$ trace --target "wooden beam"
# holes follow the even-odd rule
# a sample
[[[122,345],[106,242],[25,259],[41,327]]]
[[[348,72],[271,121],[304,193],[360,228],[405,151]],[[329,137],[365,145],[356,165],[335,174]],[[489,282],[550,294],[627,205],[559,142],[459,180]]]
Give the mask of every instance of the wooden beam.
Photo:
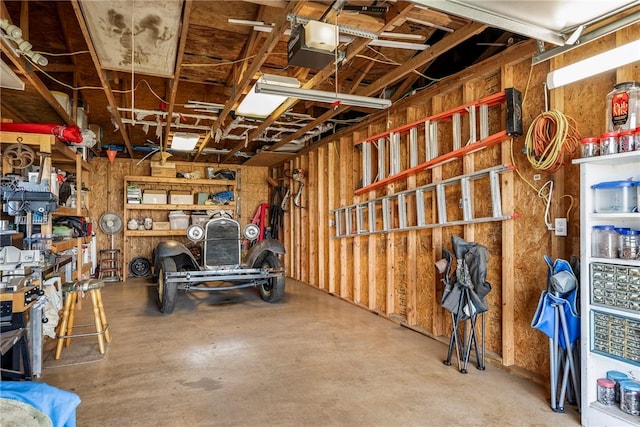
[[[501,309],[502,353],[502,364],[508,366],[515,364],[515,285],[516,281],[515,272],[515,220],[501,221],[502,240],[501,281],[502,285],[501,292],[502,305]],[[500,175],[501,187],[501,203],[503,212],[515,212],[514,173],[505,173]],[[506,66],[501,68],[502,89],[513,87],[515,82],[513,66]],[[501,164],[512,164],[511,151],[513,140],[508,144],[501,144]],[[506,111],[502,114],[506,117]]]
[[[118,105],[115,100],[113,93],[101,67],[99,59],[91,38],[87,25],[78,0],[71,0],[71,4],[74,10],[77,20],[91,56],[93,64],[100,80],[101,85],[106,96],[111,110],[111,114],[119,129],[129,155],[132,159],[134,155],[130,139],[120,115],[118,111]]]
[[[180,77],[187,38],[191,13],[192,9],[193,0],[185,0],[184,5],[181,31],[173,76],[170,82],[170,90],[168,100],[166,125],[163,137],[164,144],[164,149],[168,148],[169,136],[173,119],[173,114],[175,107],[175,100],[176,100]]]
[[[203,142],[198,149],[194,161],[197,161],[203,150],[209,143],[214,136],[222,127],[222,125],[251,82],[253,78],[269,55],[276,46],[280,40],[288,26],[287,14],[295,14],[306,2],[306,0],[301,0],[294,2],[290,2],[269,34],[267,41],[263,44],[238,84],[235,88],[235,92],[225,105],[224,109],[219,113],[218,117],[211,130],[207,133]],[[232,149],[230,155],[232,156],[236,149]]]
[[[372,84],[359,90],[356,95],[371,96],[403,78],[417,67],[433,60],[438,56],[451,49],[475,35],[483,31],[488,26],[484,24],[472,23],[465,27],[448,36],[387,74]],[[270,147],[268,151],[272,151],[303,135],[308,131],[316,127],[320,124],[347,110],[350,107],[341,107],[335,110],[329,110],[325,113],[294,133],[288,136]]]
[[[384,31],[392,28],[404,18],[415,6],[408,2],[399,2],[392,7],[387,15],[386,23],[379,31]],[[295,99],[289,98],[255,129],[247,136],[250,141],[262,134],[268,126],[285,112],[295,105],[299,100]],[[309,89],[315,88],[325,81],[334,74],[334,68],[329,65],[314,75],[314,77],[301,86],[304,88]],[[351,61],[363,50],[367,47],[369,40],[361,38],[352,43],[347,50],[345,58],[345,62]],[[281,141],[268,150],[273,151],[281,146],[302,135],[307,131],[314,128],[325,120],[319,121],[317,118],[312,126],[306,126],[304,132],[296,132],[294,137],[288,137],[284,143]],[[225,162],[230,159],[237,150],[241,150],[244,146],[244,142],[240,142],[233,147],[230,152],[224,159]],[[340,109],[341,112],[346,109]]]

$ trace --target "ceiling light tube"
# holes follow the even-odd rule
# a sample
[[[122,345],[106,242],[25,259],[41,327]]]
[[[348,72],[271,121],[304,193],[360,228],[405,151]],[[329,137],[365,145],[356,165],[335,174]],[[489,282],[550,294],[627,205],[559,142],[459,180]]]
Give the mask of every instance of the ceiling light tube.
[[[559,69],[548,73],[546,82],[548,89],[553,89],[608,71],[640,60],[640,39],[633,42],[628,43]]]
[[[425,50],[431,46],[425,44],[404,42],[387,40],[376,39],[369,42],[368,45],[373,46],[385,47],[396,48],[412,50],[421,50],[419,51]]]
[[[332,104],[337,103],[352,106],[362,107],[366,108],[383,109],[390,107],[392,103],[391,100],[379,98],[337,93],[333,92],[299,88],[286,87],[258,82],[255,87],[257,94],[269,94],[295,98],[304,100],[328,103]]]
[[[262,118],[266,118],[284,102],[287,97],[276,93],[272,94],[262,93],[258,93],[256,89],[257,84],[262,83],[268,83],[276,87],[282,87],[297,88],[301,85],[297,79],[289,77],[265,74],[258,79],[256,83],[246,95],[236,109],[234,114],[242,116]]]
[[[229,18],[228,23],[232,24],[241,25],[252,26],[257,25],[261,25],[261,26],[265,25],[265,22],[261,21],[255,21],[239,19],[235,19]]]
[[[381,37],[390,38],[400,39],[411,40],[424,40],[425,36],[417,34],[400,33],[386,32],[382,32],[378,35]]]
[[[0,87],[10,89],[21,90],[25,90],[25,84],[13,71],[5,62],[0,59]]]
[[[408,17],[407,16],[406,21],[416,24],[420,25],[434,28],[442,30],[453,34],[454,30],[448,27],[440,25],[430,22],[417,19]]]

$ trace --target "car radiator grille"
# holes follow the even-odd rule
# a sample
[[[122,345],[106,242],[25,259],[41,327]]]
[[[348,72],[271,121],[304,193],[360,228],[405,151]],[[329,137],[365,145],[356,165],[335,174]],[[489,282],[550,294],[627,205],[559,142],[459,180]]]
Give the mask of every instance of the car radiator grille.
[[[236,266],[240,264],[240,242],[239,225],[236,221],[222,218],[209,221],[206,226],[206,230],[204,250],[204,262],[205,268],[209,268],[223,266]]]

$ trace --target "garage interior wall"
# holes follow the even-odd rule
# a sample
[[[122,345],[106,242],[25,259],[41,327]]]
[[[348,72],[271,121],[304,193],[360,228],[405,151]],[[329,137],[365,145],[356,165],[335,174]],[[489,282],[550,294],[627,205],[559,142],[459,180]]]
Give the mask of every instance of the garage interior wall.
[[[96,221],[105,212],[113,212],[124,213],[124,176],[151,176],[150,162],[127,159],[120,159],[116,158],[112,164],[105,158],[94,158],[90,163],[92,169],[88,177],[83,177],[89,188],[89,211],[92,218]],[[235,166],[186,162],[171,162],[176,164],[176,171],[186,173],[199,172],[200,176],[205,176],[205,168],[213,165],[215,172],[225,169],[236,170],[237,191],[235,203],[238,210],[234,219],[238,220],[242,226],[251,220],[260,203],[268,202],[269,190],[266,180],[268,173],[268,168],[264,167]],[[124,237],[122,232],[114,235],[114,248],[124,249],[127,244],[128,253],[147,258],[152,260],[152,251],[158,243],[167,238],[162,236],[150,237]],[[111,236],[96,231],[97,241],[97,250],[111,248]],[[176,185],[174,189],[171,185],[161,184],[162,189],[186,190],[184,185]],[[172,236],[171,238],[185,243],[189,242],[185,236]],[[142,219],[151,212],[141,210],[137,211]],[[127,268],[131,260],[127,258],[124,262],[123,268]],[[158,176],[158,182],[162,183],[163,178]]]
[[[435,84],[369,120],[325,139],[270,173],[275,180],[290,176],[294,168],[304,169],[306,176],[301,201],[302,209],[289,202],[282,238],[287,250],[286,263],[288,275],[394,321],[446,342],[451,328],[449,313],[440,307],[443,286],[434,268],[444,246],[451,250],[451,236],[459,236],[486,246],[490,254],[487,281],[493,286],[488,298],[490,308],[486,317],[486,347],[491,359],[515,372],[538,381],[548,379],[548,341],[544,335],[530,326],[542,290],[546,288],[547,267],[542,257],[569,259],[580,254],[579,167],[568,162],[560,171],[552,174],[533,169],[524,154],[525,136],[493,146],[361,195],[354,195],[362,175],[360,153],[354,144],[368,137],[499,92],[512,86],[522,92],[524,134],[538,114],[545,110],[544,83],[548,72],[633,40],[640,30],[640,25],[636,24],[534,66],[530,63],[536,48],[534,41],[523,43]],[[551,179],[555,183],[550,218],[568,217],[568,237],[558,237],[546,227],[544,219],[545,206],[536,191],[514,172],[504,175],[501,182],[503,212],[517,212],[523,216],[512,220],[369,235],[335,239],[329,212],[334,209],[501,164],[512,164],[512,156],[521,174],[538,188]],[[551,91],[548,105],[574,119],[582,137],[598,136],[606,130],[605,99],[616,83],[640,80],[640,71],[636,65],[609,72]],[[491,204],[486,188],[474,188],[474,204]],[[440,155],[452,150],[451,135],[439,134]],[[459,194],[447,193],[447,210],[458,208]],[[299,184],[291,179],[289,183],[293,193]],[[433,209],[426,215],[434,215],[436,202],[432,201]],[[418,146],[424,146],[423,134]],[[579,149],[572,157],[580,157]]]

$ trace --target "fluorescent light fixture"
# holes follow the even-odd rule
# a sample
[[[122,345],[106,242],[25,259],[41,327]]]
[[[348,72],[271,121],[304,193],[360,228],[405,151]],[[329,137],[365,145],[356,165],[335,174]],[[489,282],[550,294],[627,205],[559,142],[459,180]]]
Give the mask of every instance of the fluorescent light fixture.
[[[199,141],[200,135],[196,133],[176,132],[173,136],[171,144],[171,150],[180,151],[191,151],[195,148],[198,141]]]
[[[258,79],[256,83],[244,98],[235,111],[236,115],[246,116],[251,117],[266,118],[286,100],[287,96],[277,94],[256,93],[256,85],[260,83],[266,83],[279,88],[299,88],[300,84],[298,80],[294,78],[275,75],[264,74]]]
[[[228,23],[232,24],[249,26],[260,25],[265,25],[265,22],[261,21],[254,21],[248,20],[236,19],[228,18]]]
[[[304,25],[305,37],[305,43],[308,47],[331,52],[338,46],[337,38],[338,32],[336,26],[323,22],[311,20]]]
[[[429,45],[425,44],[404,42],[387,40],[375,39],[377,40],[372,40],[367,44],[370,46],[374,46],[396,48],[412,50],[417,50],[421,51],[426,49],[430,47]]]
[[[383,109],[390,107],[392,102],[388,99],[369,97],[347,94],[342,94],[333,92],[308,89],[279,86],[271,84],[258,82],[255,87],[255,91],[259,94],[269,94],[295,98],[303,100],[313,101],[334,104],[341,104],[366,108]]]
[[[608,71],[640,60],[640,40],[635,41],[604,52],[591,57],[551,72],[547,76],[547,85],[548,89],[553,89]]]
[[[10,89],[21,90],[25,90],[25,84],[13,71],[5,62],[0,59],[0,87]]]
[[[400,33],[386,32],[382,32],[378,35],[381,37],[390,38],[400,39],[411,40],[424,40],[425,36],[417,34]]]

